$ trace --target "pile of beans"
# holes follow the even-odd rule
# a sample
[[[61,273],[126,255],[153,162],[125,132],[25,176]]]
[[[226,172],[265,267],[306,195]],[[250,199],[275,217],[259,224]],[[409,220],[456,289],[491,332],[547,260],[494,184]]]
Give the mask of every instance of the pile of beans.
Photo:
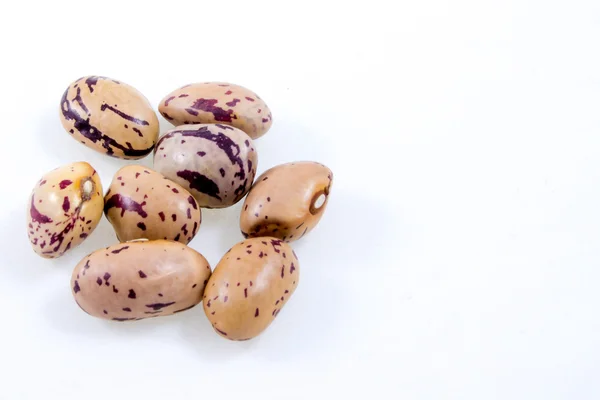
[[[56,258],[75,248],[91,235],[104,214],[121,243],[97,250],[84,257],[73,269],[71,284],[73,297],[82,310],[91,316],[114,321],[131,321],[183,312],[203,302],[204,312],[217,333],[230,340],[247,340],[257,336],[268,327],[292,295],[299,282],[299,260],[289,243],[302,238],[317,225],[327,205],[333,176],[328,167],[316,162],[293,162],[272,167],[255,179],[259,159],[253,141],[267,133],[273,121],[269,108],[257,94],[239,85],[211,82],[186,85],[168,94],[160,103],[159,113],[176,127],[159,136],[158,117],[147,99],[136,89],[120,81],[100,76],[88,76],[73,82],[63,94],[59,114],[63,126],[72,138],[97,151],[118,159],[139,159],[153,154],[153,170],[139,165],[125,166],[116,173],[106,193],[95,169],[86,162],[77,162],[59,167],[42,176],[33,189],[29,198],[27,230],[33,250],[44,258]],[[245,239],[232,247],[212,270],[206,258],[188,245],[202,226],[202,208],[226,208],[245,198],[240,218],[240,230]]]

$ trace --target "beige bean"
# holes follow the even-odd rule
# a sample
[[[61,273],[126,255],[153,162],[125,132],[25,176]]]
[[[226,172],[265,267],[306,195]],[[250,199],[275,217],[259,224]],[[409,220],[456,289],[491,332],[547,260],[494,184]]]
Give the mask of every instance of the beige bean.
[[[230,340],[248,340],[260,334],[270,325],[293,293],[299,282],[299,261],[290,246],[278,239],[270,237],[264,237],[245,240],[233,246],[217,265],[207,285],[204,296],[204,311],[217,333]]]
[[[120,242],[143,238],[152,240],[161,239],[178,241],[185,244],[189,243],[196,234],[201,223],[201,211],[192,195],[184,188],[178,184],[169,180],[162,175],[150,169],[137,165],[131,165],[122,168],[116,173],[105,197],[104,211],[107,218],[112,225]]]
[[[96,76],[88,76],[79,79],[71,84],[64,93],[61,101],[60,110],[61,123],[65,129],[74,139],[95,150],[113,157],[125,159],[136,159],[143,158],[151,152],[157,140],[159,128],[157,116],[147,99],[136,89],[124,83],[109,78]]]
[[[255,176],[257,164],[257,156],[252,139],[242,131],[230,126],[219,124],[197,124],[181,126],[169,131],[162,136],[157,145],[154,157],[154,168],[168,178],[188,189],[197,200],[200,207],[215,208],[221,208],[230,206],[240,201],[250,188]]]
[[[288,242],[298,240],[312,230],[320,220],[326,208],[332,184],[333,175],[330,169],[323,165],[315,162],[293,162],[271,168],[258,177],[245,200],[240,217],[240,229],[245,237],[273,236]]]
[[[92,166],[85,162],[76,162],[58,168],[44,175],[35,186],[29,197],[27,219],[29,239],[34,251],[41,256],[47,258],[58,258],[68,250],[76,247],[90,235],[101,219],[103,206],[102,186],[98,175]]]
[[[175,125],[203,123],[217,123],[234,126],[245,132],[253,139],[257,139],[268,131],[272,124],[272,117],[271,112],[265,102],[255,93],[239,85],[219,82],[207,82],[203,83],[196,83],[184,86],[168,94],[160,103],[159,110],[163,117]]]
[[[76,302],[86,313],[99,318],[117,321],[127,321],[174,314],[192,308],[202,300],[205,286],[211,274],[209,263],[200,253],[178,242],[159,240],[153,241],[139,240],[119,244],[95,251],[80,261],[74,269],[71,280],[72,293]]]

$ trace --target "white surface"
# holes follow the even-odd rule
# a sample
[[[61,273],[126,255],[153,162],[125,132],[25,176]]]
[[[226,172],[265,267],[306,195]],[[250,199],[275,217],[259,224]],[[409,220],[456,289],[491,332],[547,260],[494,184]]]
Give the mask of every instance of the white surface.
[[[409,1],[329,2],[321,0],[294,3],[283,1],[169,1],[153,7],[147,2],[10,2],[0,13],[2,48],[0,109],[2,113],[2,187],[0,291],[3,321],[0,333],[0,399],[340,399],[360,397],[394,399],[600,399],[600,212],[600,3],[596,1]],[[87,159],[98,171],[106,188],[116,170],[128,163],[108,158],[77,143],[63,131],[57,114],[61,95],[71,81],[87,74],[100,74],[127,82],[142,91],[155,106],[173,88],[195,81],[222,80],[241,84],[258,92],[274,112],[273,130],[258,141],[259,173],[275,164],[308,158],[328,164],[335,173],[331,202],[318,228],[294,246],[302,264],[302,284],[272,326],[258,339],[237,344],[214,335],[200,307],[176,316],[124,324],[97,321],[80,311],[70,296],[69,279],[73,265],[89,251],[116,242],[106,219],[83,245],[57,261],[44,261],[30,250],[26,235],[25,210],[28,193],[42,173],[68,162]],[[191,244],[215,265],[228,248],[241,239],[237,221],[241,203],[231,209],[205,212],[200,232]],[[161,119],[161,132],[171,126]]]

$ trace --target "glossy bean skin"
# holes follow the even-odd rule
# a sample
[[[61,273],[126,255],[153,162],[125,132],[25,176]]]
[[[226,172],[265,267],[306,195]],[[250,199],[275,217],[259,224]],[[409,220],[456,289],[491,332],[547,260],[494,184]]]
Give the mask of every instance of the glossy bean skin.
[[[272,168],[264,172],[256,181],[245,200],[240,217],[240,228],[243,235],[247,237],[274,236],[287,242],[298,240],[312,230],[319,222],[327,206],[333,178],[332,170],[321,164],[307,161],[283,164]],[[322,204],[318,203],[323,200]]]
[[[276,238],[263,237],[245,240],[233,246],[217,265],[206,287],[203,305],[205,313],[218,334],[230,340],[247,340],[257,336],[269,326],[294,292],[299,282],[299,263],[296,255],[289,245]]]
[[[102,186],[98,174],[91,165],[85,162],[76,162],[58,168],[44,175],[37,183],[29,196],[27,218],[28,236],[33,249],[37,254],[45,258],[57,258],[82,243],[93,231],[101,219],[103,205]]]
[[[197,232],[201,222],[201,211],[192,195],[184,188],[178,184],[167,179],[161,174],[150,169],[137,165],[122,167],[115,175],[105,197],[104,211],[107,218],[112,225],[120,241],[127,241],[144,238],[152,240],[161,239],[177,241],[186,244],[190,242]]]
[[[174,314],[192,308],[202,300],[205,286],[211,274],[209,263],[200,253],[178,242],[159,240],[153,241],[141,240],[122,243],[95,251],[81,260],[74,269],[71,278],[71,289],[75,300],[82,310],[95,317],[117,321],[127,321]]]
[[[154,168],[169,179],[182,185],[196,198],[200,207],[213,208],[219,208],[228,207],[240,201],[250,188],[255,177],[258,159],[252,139],[239,129],[220,124],[198,124],[181,126],[165,133],[157,144],[154,157]]]
[[[165,119],[177,126],[187,124],[198,124],[218,123],[235,127],[247,133],[252,139],[256,139],[265,134],[270,128],[272,124],[272,114],[265,102],[255,93],[241,86],[233,84],[220,82],[206,82],[204,83],[196,83],[184,86],[168,94],[161,102],[159,106],[159,111]]]
[[[79,79],[71,84],[65,91],[61,100],[60,111],[61,122],[66,131],[75,139],[90,148],[113,157],[124,159],[139,159],[144,157],[152,151],[158,137],[159,125],[157,116],[147,99],[138,91],[130,85],[109,78],[97,76],[88,76]]]

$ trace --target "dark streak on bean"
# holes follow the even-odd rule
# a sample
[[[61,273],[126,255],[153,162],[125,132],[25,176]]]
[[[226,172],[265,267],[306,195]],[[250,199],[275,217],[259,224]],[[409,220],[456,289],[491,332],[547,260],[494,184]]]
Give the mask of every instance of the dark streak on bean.
[[[215,330],[221,334],[225,336],[228,336],[226,335],[228,334],[223,331],[215,327],[214,328]]]
[[[173,314],[174,314],[188,310],[194,307],[195,307],[196,304],[194,304],[190,306],[173,312]]]
[[[104,110],[108,109],[112,111],[124,119],[135,123],[139,125],[148,126],[149,124],[147,121],[141,120],[128,115],[117,109],[107,104],[103,104],[100,109],[102,110],[100,111],[106,111]]]
[[[114,249],[116,250],[111,251],[111,253],[116,254],[120,253],[120,252],[129,248],[129,246],[125,246],[118,249]]]
[[[143,209],[143,205],[145,205],[145,202],[141,204],[135,201],[131,198],[120,194],[115,194],[107,200],[105,204],[104,209],[105,214],[107,214],[109,209],[113,207],[121,209],[121,217],[123,217],[125,211],[131,211],[136,213],[143,218],[147,218],[147,213]]]
[[[89,116],[85,119],[72,109],[71,104],[67,98],[69,88],[66,89],[61,100],[61,112],[66,121],[74,121],[74,128],[78,130],[80,134],[93,143],[100,141],[103,147],[106,151],[108,155],[113,156],[114,152],[113,148],[116,148],[122,151],[125,156],[137,158],[144,156],[151,152],[154,147],[154,145],[146,149],[141,149],[137,150],[125,147],[109,136],[104,134],[94,126],[90,124],[90,118]]]
[[[170,302],[168,303],[158,303],[150,304],[146,305],[146,307],[151,308],[155,311],[161,310],[163,308],[168,307],[176,303],[174,302]]]
[[[178,176],[188,181],[190,188],[196,190],[209,196],[217,199],[220,201],[222,200],[219,195],[220,191],[218,185],[213,181],[209,178],[195,171],[187,170],[177,171],[177,176]]]

